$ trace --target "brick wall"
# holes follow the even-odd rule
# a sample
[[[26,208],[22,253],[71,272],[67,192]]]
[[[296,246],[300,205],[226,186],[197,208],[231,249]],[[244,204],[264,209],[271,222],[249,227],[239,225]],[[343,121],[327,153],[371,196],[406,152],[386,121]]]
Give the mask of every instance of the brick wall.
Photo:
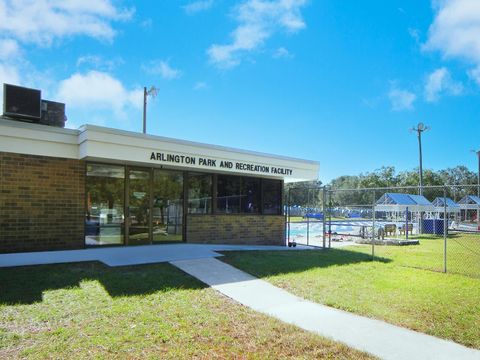
[[[84,210],[85,166],[83,161],[68,159],[8,153],[0,153],[0,252],[13,252],[84,248]]]
[[[196,243],[238,244],[261,245],[285,245],[285,216],[264,215],[187,215],[187,223],[186,232],[187,242]]]

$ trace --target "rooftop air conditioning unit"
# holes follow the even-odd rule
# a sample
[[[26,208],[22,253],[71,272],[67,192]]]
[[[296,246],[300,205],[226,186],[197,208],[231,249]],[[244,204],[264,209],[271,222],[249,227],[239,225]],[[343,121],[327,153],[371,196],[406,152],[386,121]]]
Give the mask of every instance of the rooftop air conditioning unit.
[[[41,91],[34,89],[17,86],[8,84],[4,84],[3,115],[11,118],[29,120],[33,122],[38,122],[41,117]]]

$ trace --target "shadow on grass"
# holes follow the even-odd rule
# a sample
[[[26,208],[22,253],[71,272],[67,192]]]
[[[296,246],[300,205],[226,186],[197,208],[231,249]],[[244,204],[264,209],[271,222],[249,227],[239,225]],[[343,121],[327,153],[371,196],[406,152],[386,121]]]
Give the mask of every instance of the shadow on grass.
[[[370,254],[342,249],[330,249],[326,250],[285,251],[252,251],[246,252],[234,251],[222,252],[226,256],[219,259],[243,270],[257,277],[264,277],[281,274],[296,272],[301,272],[315,268],[321,268],[333,266],[339,266],[372,261],[372,256]],[[387,263],[393,260],[375,256],[374,260],[380,262]]]
[[[0,304],[30,304],[42,301],[42,295],[44,291],[80,287],[81,281],[98,280],[112,297],[144,295],[175,289],[200,289],[205,287],[202,283],[172,266],[164,263],[160,264],[144,265],[121,267],[109,267],[99,262],[76,263],[5,268],[0,268]]]

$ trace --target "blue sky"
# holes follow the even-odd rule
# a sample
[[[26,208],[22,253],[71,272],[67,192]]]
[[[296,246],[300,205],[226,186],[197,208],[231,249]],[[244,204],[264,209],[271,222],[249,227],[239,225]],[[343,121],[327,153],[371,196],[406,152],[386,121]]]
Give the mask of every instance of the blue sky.
[[[393,165],[399,170],[412,169],[418,165],[417,139],[408,129],[422,121],[432,129],[424,134],[424,167],[435,169],[464,165],[476,171],[476,157],[470,150],[480,148],[480,0],[389,1],[365,0],[242,0],[167,1],[87,0],[58,1],[50,0],[0,0],[0,81],[41,88],[44,98],[66,102],[69,128],[89,123],[135,131],[142,130],[142,86],[155,85],[159,89],[157,98],[148,100],[148,133],[159,135],[315,160],[321,162],[320,179],[325,182],[337,176],[370,171],[385,165]]]

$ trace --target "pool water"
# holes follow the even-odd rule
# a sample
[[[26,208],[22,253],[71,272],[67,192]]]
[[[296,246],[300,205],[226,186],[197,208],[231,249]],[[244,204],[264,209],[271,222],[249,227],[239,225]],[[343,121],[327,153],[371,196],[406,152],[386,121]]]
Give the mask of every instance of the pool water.
[[[335,233],[349,235],[359,235],[362,227],[372,227],[372,221],[332,221],[330,227],[327,224],[326,231],[330,229],[332,233]],[[323,232],[323,222],[315,222],[305,223],[307,222],[296,223],[290,222],[290,237],[307,237],[307,226],[309,233],[309,237],[313,237],[322,236]],[[395,222],[375,221],[375,228],[377,229],[382,228],[386,224],[396,224],[397,228],[405,224],[403,222],[393,223]],[[414,224],[414,234],[416,231],[416,224]]]

